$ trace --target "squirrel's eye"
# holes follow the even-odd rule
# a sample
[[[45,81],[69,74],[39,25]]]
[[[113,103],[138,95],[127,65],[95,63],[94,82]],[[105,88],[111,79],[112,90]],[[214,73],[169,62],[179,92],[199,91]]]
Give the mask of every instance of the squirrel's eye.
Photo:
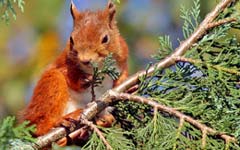
[[[102,44],[104,44],[108,43],[109,39],[108,35],[105,35],[102,40]]]

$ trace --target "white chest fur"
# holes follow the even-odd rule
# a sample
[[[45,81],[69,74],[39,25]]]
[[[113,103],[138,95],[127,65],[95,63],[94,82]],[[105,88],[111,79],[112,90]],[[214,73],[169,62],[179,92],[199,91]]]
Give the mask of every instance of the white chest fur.
[[[69,113],[74,111],[79,108],[85,108],[86,105],[90,102],[91,102],[92,98],[91,92],[89,87],[85,92],[78,92],[73,90],[69,88],[68,90],[69,92],[70,97],[66,108],[64,111],[64,113],[65,115]],[[96,88],[95,89],[95,93],[97,98],[101,95],[107,90],[111,88],[112,84],[112,82],[110,78],[108,77],[107,76],[102,85],[104,86],[100,86]]]
[[[74,111],[79,108],[82,108],[79,106],[81,106],[79,102],[83,101],[82,100],[82,93],[75,91],[69,88],[68,91],[69,91],[69,95],[70,95],[69,99],[67,103],[67,106],[64,111],[64,115],[65,115]]]

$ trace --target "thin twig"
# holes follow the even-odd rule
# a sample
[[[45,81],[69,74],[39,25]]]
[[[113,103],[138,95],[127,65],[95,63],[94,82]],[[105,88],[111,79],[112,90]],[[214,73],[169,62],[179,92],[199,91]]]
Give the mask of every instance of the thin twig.
[[[225,141],[225,150],[229,150],[230,142],[229,138],[228,140],[227,138]]]
[[[201,144],[203,150],[204,148],[205,150],[206,145],[207,131],[205,128],[203,129],[202,130],[202,146]]]
[[[94,79],[91,84],[91,92],[92,98],[91,102],[95,101],[96,100],[95,87],[94,81],[95,83]]]
[[[99,137],[103,142],[107,148],[107,150],[112,150],[113,149],[106,139],[105,138],[102,133],[96,126],[97,125],[95,125],[91,122],[85,119],[81,121],[83,122],[82,123],[90,127]]]
[[[154,107],[154,114],[153,118],[154,124],[154,128],[153,133],[156,133],[157,121],[158,110],[157,107]]]
[[[233,142],[237,142],[237,140],[235,138],[228,135],[224,133],[219,132],[201,123],[193,118],[182,113],[178,111],[173,108],[160,104],[154,101],[140,96],[128,94],[126,93],[121,93],[113,92],[112,90],[112,97],[117,100],[128,100],[132,101],[149,105],[155,108],[157,107],[159,111],[165,112],[170,114],[171,115],[175,116],[181,119],[182,118],[184,118],[185,121],[191,124],[203,132],[204,131],[211,134],[220,136],[220,137],[226,141],[228,141],[228,140]]]
[[[184,117],[180,118],[179,126],[178,127],[175,140],[177,141],[177,140],[179,137],[181,133],[181,131],[184,125],[185,119],[184,121]],[[176,150],[177,148],[177,142],[175,142],[174,141],[173,150]]]
[[[226,18],[215,22],[209,23],[207,26],[208,29],[211,29],[218,26],[232,22],[236,22],[238,20],[235,18]]]

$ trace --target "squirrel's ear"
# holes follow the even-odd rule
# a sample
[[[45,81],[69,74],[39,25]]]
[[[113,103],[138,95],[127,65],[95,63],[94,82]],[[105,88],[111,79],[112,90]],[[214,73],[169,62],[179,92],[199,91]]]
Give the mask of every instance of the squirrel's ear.
[[[109,20],[109,24],[111,29],[112,27],[115,23],[115,20],[116,8],[114,4],[111,0],[109,0],[106,10]]]
[[[71,14],[73,18],[73,20],[77,18],[77,17],[80,13],[77,9],[74,3],[72,2],[74,1],[71,1],[71,5],[70,8]]]

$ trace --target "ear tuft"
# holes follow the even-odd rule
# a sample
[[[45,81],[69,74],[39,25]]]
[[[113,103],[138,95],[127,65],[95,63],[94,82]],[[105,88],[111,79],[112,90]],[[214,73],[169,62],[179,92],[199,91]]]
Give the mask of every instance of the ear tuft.
[[[106,9],[108,14],[109,20],[109,24],[111,29],[112,27],[113,26],[115,22],[114,18],[116,13],[116,8],[113,2],[110,0],[108,3],[107,8]]]
[[[76,7],[72,0],[71,0],[71,4],[70,8],[71,14],[74,20],[75,18],[76,20],[76,18],[79,13],[79,12]]]
[[[115,4],[110,0],[108,3],[107,8],[110,12],[112,11],[116,11]]]
[[[108,4],[108,8],[110,9],[114,7],[114,5],[112,1],[109,1]]]

